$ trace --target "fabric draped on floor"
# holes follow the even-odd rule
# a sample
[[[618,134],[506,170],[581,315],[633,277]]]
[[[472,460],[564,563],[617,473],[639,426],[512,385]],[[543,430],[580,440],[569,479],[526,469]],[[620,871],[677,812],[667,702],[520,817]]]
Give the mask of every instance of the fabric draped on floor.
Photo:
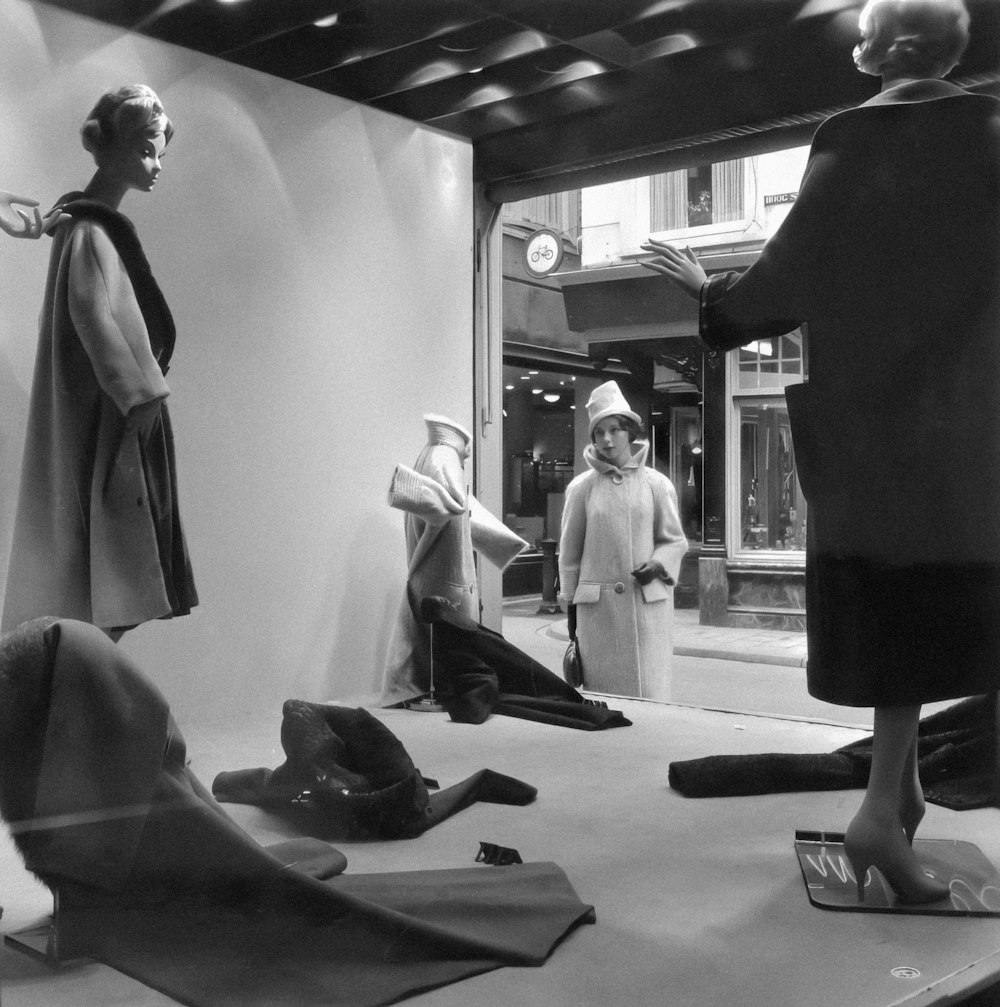
[[[669,781],[672,788],[687,797],[726,797],[802,791],[813,791],[866,788],[872,756],[872,735],[828,753],[806,754],[769,753],[745,755],[718,755],[670,763]],[[925,799],[956,811],[1000,805],[1000,781],[997,769],[996,694],[968,698],[919,721],[918,763]]]
[[[4,816],[28,868],[60,896],[56,927],[64,954],[93,957],[180,1001],[196,1007],[276,1007],[280,1004],[374,1007],[505,965],[540,965],[570,930],[594,919],[594,908],[581,902],[562,870],[552,863],[332,877],[342,867],[333,848],[307,847],[304,866],[327,879],[297,869],[302,847],[262,848],[227,815],[187,766],[186,747],[161,694],[122,650],[95,627],[74,621],[44,619],[26,623],[0,640],[0,766]]]

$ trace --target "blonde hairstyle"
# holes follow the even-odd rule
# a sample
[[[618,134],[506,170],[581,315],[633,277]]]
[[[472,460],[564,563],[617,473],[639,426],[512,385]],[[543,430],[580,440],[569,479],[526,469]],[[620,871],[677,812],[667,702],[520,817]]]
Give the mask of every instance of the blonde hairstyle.
[[[100,163],[101,157],[124,142],[162,132],[167,143],[173,135],[173,127],[158,97],[152,89],[142,83],[123,87],[103,94],[80,129],[83,147],[94,156],[94,161]]]
[[[882,77],[888,73],[918,78],[939,78],[949,73],[959,61],[969,41],[969,14],[962,0],[868,0],[861,12],[859,22],[862,40],[854,49],[854,61],[860,72]]]

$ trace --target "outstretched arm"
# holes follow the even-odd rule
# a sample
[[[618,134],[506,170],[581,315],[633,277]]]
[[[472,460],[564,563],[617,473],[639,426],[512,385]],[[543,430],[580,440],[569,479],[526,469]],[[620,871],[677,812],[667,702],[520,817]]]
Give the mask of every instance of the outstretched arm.
[[[640,265],[660,273],[695,300],[699,299],[702,287],[708,276],[693,251],[688,247],[681,249],[669,243],[650,239],[641,246],[645,250],[656,253],[653,259],[639,262]]]
[[[9,192],[5,190],[0,190],[0,230],[15,238],[36,239],[49,231],[64,218],[69,217],[57,208],[51,211],[43,218],[38,209],[38,201]],[[14,203],[28,207],[33,211],[31,216],[23,210],[14,208]],[[19,225],[12,220],[15,214],[20,220]]]

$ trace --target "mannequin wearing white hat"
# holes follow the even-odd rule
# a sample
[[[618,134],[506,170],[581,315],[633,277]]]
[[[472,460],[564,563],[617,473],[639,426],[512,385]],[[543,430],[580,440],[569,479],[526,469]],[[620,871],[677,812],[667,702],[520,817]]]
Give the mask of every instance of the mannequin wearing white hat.
[[[427,440],[413,467],[396,466],[389,492],[389,505],[403,511],[408,565],[406,592],[388,652],[382,688],[382,705],[396,705],[433,690],[430,630],[420,616],[421,601],[428,598],[444,599],[460,614],[477,623],[480,617],[477,573],[474,554],[503,570],[528,544],[508,529],[468,492],[464,463],[470,457],[472,434],[463,426],[443,415],[426,414]]]
[[[567,487],[559,554],[559,572],[562,598],[574,608],[585,690],[664,701],[669,698],[672,651],[673,590],[687,546],[679,517],[676,492],[668,477],[645,465],[649,445],[636,439],[642,430],[640,417],[628,404],[616,382],[608,381],[594,390],[587,404],[591,441],[583,453],[590,470],[576,477]]]

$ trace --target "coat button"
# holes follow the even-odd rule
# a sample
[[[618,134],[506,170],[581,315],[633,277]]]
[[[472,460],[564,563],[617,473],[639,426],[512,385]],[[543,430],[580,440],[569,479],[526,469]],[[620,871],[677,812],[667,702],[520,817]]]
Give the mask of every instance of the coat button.
[[[623,594],[625,591],[625,584],[622,582],[617,582],[614,587],[615,592],[618,594]]]
[[[623,475],[616,475],[612,477],[614,484],[619,485],[623,483],[624,479]]]

